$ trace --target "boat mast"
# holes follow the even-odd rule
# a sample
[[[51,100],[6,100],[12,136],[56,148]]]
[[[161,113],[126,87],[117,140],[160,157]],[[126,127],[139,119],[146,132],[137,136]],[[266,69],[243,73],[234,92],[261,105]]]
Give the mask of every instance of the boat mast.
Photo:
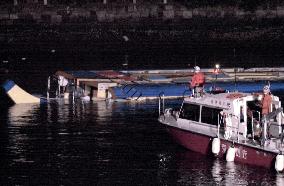
[[[237,90],[237,84],[236,71],[236,66],[235,53],[235,48],[233,49],[234,55],[234,77],[235,89],[235,93]]]

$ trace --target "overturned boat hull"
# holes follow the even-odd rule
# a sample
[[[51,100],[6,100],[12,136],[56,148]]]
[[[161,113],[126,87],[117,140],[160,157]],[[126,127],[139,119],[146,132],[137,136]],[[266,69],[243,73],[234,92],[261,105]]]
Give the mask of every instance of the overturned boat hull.
[[[7,80],[2,86],[7,94],[15,104],[30,103],[40,103],[44,101],[44,99],[40,98],[37,97],[30,94],[18,86],[15,82],[11,80]]]

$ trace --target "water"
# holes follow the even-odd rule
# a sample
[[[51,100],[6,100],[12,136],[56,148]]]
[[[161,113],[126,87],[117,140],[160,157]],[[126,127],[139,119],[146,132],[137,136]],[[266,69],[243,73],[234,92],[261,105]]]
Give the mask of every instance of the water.
[[[42,105],[29,104],[12,106],[6,103],[6,98],[1,98],[0,103],[0,185],[284,185],[284,174],[277,173],[273,170],[236,163],[229,163],[186,150],[174,142],[157,120],[158,112],[158,101],[134,102],[81,102],[55,101]],[[250,67],[267,65],[272,66],[281,65],[283,60],[283,51],[279,50],[275,53],[254,56],[250,51],[241,52],[237,49],[235,59],[231,47],[226,45],[215,49],[218,44],[207,47],[188,48],[184,45],[170,46],[162,46],[155,50],[139,47],[128,50],[121,50],[120,46],[112,46],[110,51],[103,46],[92,49],[93,43],[60,43],[44,41],[30,41],[30,43],[7,44],[0,52],[1,62],[1,81],[9,78],[29,92],[45,96],[47,77],[58,70],[99,70],[112,69],[116,70],[131,69],[166,69],[191,68],[196,64],[207,68],[218,62],[225,67]],[[181,100],[174,100],[170,102],[166,101],[166,105],[179,106]],[[283,103],[283,90],[278,93]],[[128,67],[121,65],[128,62]],[[238,60],[238,64],[231,62]]]
[[[2,109],[0,117],[0,132],[1,144],[0,157],[1,185],[252,185],[284,185],[284,174],[277,173],[273,170],[236,163],[228,163],[223,160],[216,159],[186,150],[175,143],[157,121],[157,101],[137,102],[82,102],[78,100],[75,103],[61,100],[42,105],[30,104],[16,105]],[[176,106],[180,105],[180,100],[167,100],[166,105]]]

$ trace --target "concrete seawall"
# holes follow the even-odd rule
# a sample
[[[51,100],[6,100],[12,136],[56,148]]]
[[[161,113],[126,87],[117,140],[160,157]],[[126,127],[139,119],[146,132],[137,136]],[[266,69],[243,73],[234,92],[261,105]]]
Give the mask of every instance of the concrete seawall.
[[[268,9],[257,8],[256,10],[250,11],[235,7],[225,6],[210,6],[194,8],[188,7],[184,4],[180,3],[165,4],[161,2],[152,3],[147,2],[143,3],[107,3],[109,4],[98,3],[86,4],[82,6],[75,5],[71,6],[55,5],[49,4],[46,6],[34,3],[26,4],[20,4],[16,6],[8,5],[0,7],[0,24],[12,24],[18,20],[27,20],[40,23],[59,24],[63,22],[82,22],[86,21],[107,22],[112,22],[118,20],[129,20],[138,21],[146,19],[178,20],[188,20],[196,18],[216,19],[216,18],[220,19],[229,18],[245,19],[249,18],[253,20],[255,19],[272,18],[284,18],[284,6],[279,6]]]

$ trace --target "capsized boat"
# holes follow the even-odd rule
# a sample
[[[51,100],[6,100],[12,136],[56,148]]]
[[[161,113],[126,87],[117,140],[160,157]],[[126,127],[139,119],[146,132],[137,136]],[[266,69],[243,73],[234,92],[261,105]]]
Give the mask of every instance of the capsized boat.
[[[15,104],[32,103],[45,103],[46,101],[46,99],[41,97],[37,97],[27,92],[16,84],[15,82],[11,80],[6,80],[2,85],[2,86],[7,94]]]
[[[283,137],[283,124],[284,122],[283,111],[279,97],[272,95],[272,104],[271,111],[266,117],[262,117],[259,105],[263,95],[258,93],[227,92],[218,94],[205,94],[200,97],[189,96],[184,98],[181,107],[177,109],[168,108],[164,110],[164,101],[160,98],[159,111],[159,122],[163,124],[174,139],[178,143],[186,148],[203,154],[214,155],[220,158],[224,158],[228,161],[233,161],[251,164],[266,167],[274,167],[278,171],[283,171],[284,167],[284,158],[283,154],[284,150]]]

